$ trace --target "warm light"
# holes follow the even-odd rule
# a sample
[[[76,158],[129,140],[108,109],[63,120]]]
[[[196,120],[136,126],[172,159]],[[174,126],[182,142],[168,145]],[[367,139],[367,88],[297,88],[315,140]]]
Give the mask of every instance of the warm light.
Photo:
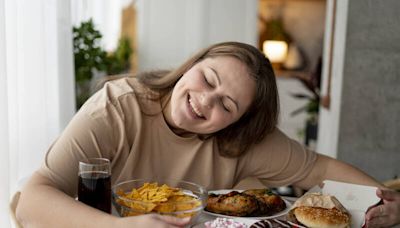
[[[285,41],[267,40],[263,42],[263,51],[264,53],[272,63],[280,63],[284,62],[287,54],[288,49],[288,45]]]

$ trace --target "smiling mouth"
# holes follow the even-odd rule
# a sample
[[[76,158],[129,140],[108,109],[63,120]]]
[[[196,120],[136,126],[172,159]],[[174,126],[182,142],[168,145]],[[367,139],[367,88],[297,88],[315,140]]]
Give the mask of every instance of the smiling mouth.
[[[191,113],[194,117],[202,119],[206,119],[205,117],[200,111],[194,104],[192,99],[191,98],[189,94],[188,94],[187,98],[187,102],[188,102],[189,109]]]

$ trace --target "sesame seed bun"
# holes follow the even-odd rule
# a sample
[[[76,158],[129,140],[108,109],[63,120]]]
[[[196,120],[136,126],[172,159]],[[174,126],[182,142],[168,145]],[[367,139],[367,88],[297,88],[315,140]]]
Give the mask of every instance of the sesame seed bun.
[[[310,228],[348,228],[350,223],[350,217],[347,213],[334,208],[329,209],[325,208],[317,207],[301,206],[294,209],[294,214],[297,220],[297,221]]]

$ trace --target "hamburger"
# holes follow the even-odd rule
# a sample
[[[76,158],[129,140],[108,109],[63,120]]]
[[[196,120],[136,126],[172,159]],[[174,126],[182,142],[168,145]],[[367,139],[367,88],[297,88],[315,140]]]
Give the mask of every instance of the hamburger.
[[[288,215],[288,220],[301,225],[311,228],[350,228],[350,215],[341,203],[333,196],[329,195],[325,195],[318,193],[307,193],[296,201]]]

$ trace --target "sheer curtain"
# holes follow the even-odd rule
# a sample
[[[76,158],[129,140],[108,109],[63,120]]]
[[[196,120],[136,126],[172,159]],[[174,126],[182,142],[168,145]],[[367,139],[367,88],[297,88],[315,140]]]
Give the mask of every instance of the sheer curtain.
[[[10,223],[9,222],[9,218],[7,213],[7,204],[1,202],[8,202],[9,198],[10,192],[8,185],[10,179],[9,174],[9,157],[8,150],[9,146],[8,137],[8,112],[3,107],[8,107],[7,96],[7,83],[6,72],[5,35],[5,23],[4,19],[5,17],[4,0],[0,0],[0,107],[2,107],[0,113],[0,151],[1,155],[0,162],[0,182],[6,184],[5,186],[2,184],[3,187],[0,187],[0,227],[8,227]]]
[[[75,100],[72,43],[72,24],[77,25],[82,21],[92,17],[102,33],[104,46],[109,51],[116,47],[120,32],[121,12],[122,8],[135,1],[129,0],[110,1],[105,0],[0,0],[0,227],[11,227],[8,206],[10,198],[22,185],[27,178],[39,167],[48,148],[64,128],[75,113]]]
[[[55,0],[0,0],[0,117],[0,227],[11,227],[8,210],[8,203],[11,196],[42,162],[46,150],[66,125],[75,112],[71,19],[70,12],[70,0],[61,1]]]

